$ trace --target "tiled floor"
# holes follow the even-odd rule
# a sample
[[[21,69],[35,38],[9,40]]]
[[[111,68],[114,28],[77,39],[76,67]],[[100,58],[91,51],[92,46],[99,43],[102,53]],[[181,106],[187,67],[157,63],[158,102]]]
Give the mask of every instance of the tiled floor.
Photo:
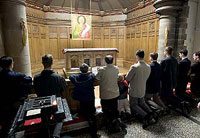
[[[200,111],[196,110],[194,110],[189,118],[184,117],[179,114],[175,112],[173,112],[170,114],[166,116],[160,118],[158,123],[149,127],[146,130],[142,129],[142,125],[136,120],[129,122],[127,129],[127,133],[128,134],[124,135],[121,133],[119,133],[111,135],[107,135],[103,130],[99,130],[98,132],[101,136],[101,138],[200,138]],[[96,105],[100,105],[98,87],[95,88]],[[90,136],[86,133],[82,133],[73,137],[77,138],[90,138]],[[120,66],[120,73],[124,74],[128,72],[128,68],[121,68]],[[56,69],[56,71],[62,74],[62,70],[58,69]],[[70,137],[66,135],[61,138],[68,138]]]
[[[127,133],[128,134],[124,135],[121,133],[114,134],[110,135],[108,135],[102,130],[97,131],[99,132],[97,133],[101,135],[101,138],[200,138],[200,111],[194,109],[189,118],[184,117],[177,113],[173,111],[172,112],[172,113],[166,116],[160,118],[158,123],[149,127],[145,131],[142,127],[141,123],[140,123],[136,120],[127,124]],[[97,86],[95,89],[96,103],[96,105],[100,105],[99,96],[99,90]],[[75,136],[75,138],[90,138],[90,136],[86,133]],[[124,74],[128,72],[128,68],[120,68],[120,73]],[[62,137],[67,138],[67,136]]]
[[[99,130],[98,133],[99,134],[101,135],[101,138],[200,138],[200,112],[196,111],[193,111],[193,113],[191,115],[192,118],[196,119],[196,122],[184,117],[177,113],[172,111],[172,113],[166,116],[160,118],[157,124],[151,126],[146,129],[147,130],[142,129],[142,125],[136,120],[127,124],[127,134],[123,135],[123,133],[118,133],[110,135],[107,135],[103,130]],[[82,134],[77,135],[79,136],[72,136],[75,138],[90,138],[90,136],[86,133]],[[62,138],[67,138],[67,136],[63,136]]]

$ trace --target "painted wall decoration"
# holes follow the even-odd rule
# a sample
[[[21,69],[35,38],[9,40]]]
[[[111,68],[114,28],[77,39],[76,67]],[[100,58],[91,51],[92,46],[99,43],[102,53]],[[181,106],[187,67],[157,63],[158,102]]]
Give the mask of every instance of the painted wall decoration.
[[[72,39],[75,40],[90,40],[91,38],[91,15],[87,15],[75,14],[71,14],[71,18],[72,32]]]

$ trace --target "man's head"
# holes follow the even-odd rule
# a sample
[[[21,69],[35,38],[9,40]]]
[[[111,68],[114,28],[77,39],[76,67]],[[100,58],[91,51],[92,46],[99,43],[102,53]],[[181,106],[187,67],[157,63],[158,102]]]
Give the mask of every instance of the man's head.
[[[42,63],[45,69],[46,68],[51,68],[51,67],[53,63],[53,56],[50,54],[46,54],[48,55],[44,55],[42,58]]]
[[[14,65],[13,58],[12,57],[4,56],[0,58],[0,66],[4,69],[11,69],[12,70]]]
[[[150,53],[150,61],[157,61],[158,55],[158,53],[154,52],[152,53]]]
[[[124,79],[124,75],[120,75],[118,79],[118,81],[123,81]]]
[[[186,49],[182,49],[179,53],[179,57],[182,58],[187,57],[188,53],[188,50]]]
[[[111,55],[107,55],[105,58],[105,62],[108,64],[112,64],[113,62],[113,57]]]
[[[199,51],[197,52],[196,53],[196,60],[194,61],[199,62],[200,62],[200,51]]]
[[[136,59],[139,60],[143,60],[144,58],[145,53],[144,52],[143,50],[137,50],[136,53]]]
[[[89,66],[85,63],[83,63],[80,67],[81,74],[82,73],[87,73],[89,68]]]
[[[172,55],[173,51],[173,48],[170,46],[169,46],[165,48],[164,54],[165,56],[169,56]]]
[[[197,52],[193,53],[193,60],[196,61],[197,56]]]

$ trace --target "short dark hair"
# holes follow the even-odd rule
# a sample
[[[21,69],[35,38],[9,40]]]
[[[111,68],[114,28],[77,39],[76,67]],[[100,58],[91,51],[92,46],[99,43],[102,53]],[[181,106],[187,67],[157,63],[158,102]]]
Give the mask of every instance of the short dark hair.
[[[169,46],[165,48],[165,51],[168,53],[166,54],[172,55],[173,49],[171,46]]]
[[[197,51],[195,55],[199,57],[197,58],[200,58],[200,51],[198,51],[198,53]]]
[[[83,63],[80,67],[81,74],[82,73],[87,73],[88,71],[89,66],[85,63]]]
[[[194,52],[193,55],[197,56],[197,52]]]
[[[136,52],[136,56],[138,56],[140,58],[144,58],[145,53],[144,52],[143,50],[137,50]]]
[[[2,64],[2,59],[6,56],[2,56],[0,59],[0,67],[4,66]]]
[[[113,62],[113,56],[111,55],[107,55],[105,58],[105,62],[108,64],[112,64]]]
[[[48,55],[44,55],[42,58],[42,63],[44,66],[45,67],[50,67],[53,63],[53,56],[50,54],[46,54]]]
[[[182,55],[187,56],[188,54],[188,50],[187,49],[183,49],[178,53],[184,54]]]
[[[10,67],[13,62],[13,58],[8,56],[4,56],[0,58],[0,66],[5,69]]]
[[[158,57],[158,53],[154,52],[152,53],[150,53],[150,57],[154,60],[157,60]]]

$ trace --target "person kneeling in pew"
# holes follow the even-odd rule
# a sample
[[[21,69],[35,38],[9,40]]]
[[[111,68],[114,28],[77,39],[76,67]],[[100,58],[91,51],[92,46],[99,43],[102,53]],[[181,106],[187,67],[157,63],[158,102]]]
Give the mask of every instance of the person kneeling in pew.
[[[77,74],[74,74],[69,77],[70,81],[75,85],[74,90],[72,94],[72,97],[80,102],[80,114],[88,121],[89,125],[90,134],[92,138],[96,138],[98,137],[97,133],[96,120],[95,116],[96,110],[95,105],[94,86],[95,76],[93,73],[89,73],[88,71],[88,67],[89,68],[87,64],[83,63],[80,67],[80,69],[81,73]]]

